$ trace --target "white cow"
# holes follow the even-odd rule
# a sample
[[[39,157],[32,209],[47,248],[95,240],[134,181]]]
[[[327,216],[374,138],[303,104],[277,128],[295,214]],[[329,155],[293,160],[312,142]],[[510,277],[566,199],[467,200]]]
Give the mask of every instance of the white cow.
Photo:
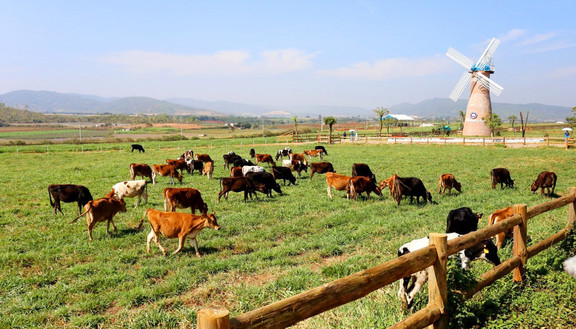
[[[243,166],[242,168],[242,172],[245,177],[247,173],[252,172],[265,172],[265,168],[260,166]]]
[[[139,206],[142,196],[147,204],[148,203],[147,184],[146,180],[133,180],[131,181],[126,181],[115,184],[111,193],[114,198],[118,199],[122,199],[126,197],[131,198],[138,196],[138,199],[135,208]]]
[[[282,160],[282,166],[285,167],[291,168],[292,166],[292,160],[288,159],[289,160]]]

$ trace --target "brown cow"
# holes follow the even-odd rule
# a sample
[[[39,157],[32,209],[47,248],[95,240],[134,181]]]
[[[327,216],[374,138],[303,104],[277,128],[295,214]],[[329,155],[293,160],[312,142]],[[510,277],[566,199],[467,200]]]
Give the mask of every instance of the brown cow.
[[[265,194],[267,191],[263,185],[259,185],[254,182],[254,180],[248,177],[233,177],[231,178],[222,178],[220,182],[221,184],[221,190],[218,195],[218,204],[220,201],[221,196],[224,196],[227,200],[229,192],[244,192],[244,202],[248,201],[247,200],[248,194],[252,197],[252,195],[256,195],[255,191],[257,190]]]
[[[548,197],[553,195],[557,180],[557,176],[554,172],[544,171],[538,175],[537,179],[533,182],[531,186],[531,190],[533,193],[539,188],[541,188],[541,194],[545,195],[544,189],[547,188],[548,192]]]
[[[488,221],[488,225],[492,225],[497,223],[505,219],[513,216],[514,212],[512,207],[507,207],[496,211],[490,215]],[[504,243],[505,238],[512,236],[512,229],[510,229],[506,232],[502,232],[496,235],[496,244],[498,249],[501,249]]]
[[[276,166],[276,164],[271,155],[269,154],[255,154],[256,162],[255,164],[258,165],[259,162],[268,163],[268,165]]]
[[[172,165],[182,173],[184,172],[182,171],[188,171],[189,173],[189,168],[187,164],[185,159],[166,159],[166,163],[170,165]]]
[[[304,153],[294,153],[290,154],[290,160],[295,161],[293,160],[300,161],[307,166],[308,164],[305,156]]]
[[[164,206],[166,212],[175,212],[177,208],[191,208],[191,211],[194,215],[197,208],[201,213],[207,213],[208,209],[207,204],[203,200],[201,194],[197,189],[189,188],[165,188],[163,192]]]
[[[242,168],[243,167],[232,167],[230,170],[230,176],[228,177],[243,177]]]
[[[330,172],[335,172],[333,165],[329,162],[320,162],[316,163],[311,163],[310,166],[311,171],[310,174],[309,178],[311,179],[315,173],[319,173],[320,174]]]
[[[204,162],[208,162],[213,161],[208,154],[196,154],[195,156],[197,161],[198,160]]]
[[[204,167],[202,171],[202,175],[205,175],[209,178],[207,179],[211,179],[214,169],[214,163],[213,161],[209,161],[204,164]]]
[[[333,187],[337,190],[346,190],[346,198],[349,199],[350,197],[350,190],[347,188],[352,177],[337,174],[333,172],[326,172],[327,191],[328,195],[332,200],[331,188]]]
[[[367,198],[368,200],[370,197],[370,193],[373,192],[380,196],[382,196],[381,190],[379,186],[377,186],[371,178],[363,176],[357,176],[351,178],[349,183],[348,188],[350,194],[350,198],[357,200],[357,195],[366,192]]]
[[[504,168],[496,168],[491,170],[491,183],[492,189],[495,189],[496,185],[496,184],[500,183],[502,189],[504,188],[504,184],[506,187],[513,188],[514,186],[514,180],[511,179],[510,172],[508,169]]]
[[[109,235],[109,227],[111,222],[115,233],[117,229],[113,221],[113,217],[119,212],[126,212],[126,204],[123,199],[117,200],[113,198],[105,197],[88,202],[84,207],[84,212],[74,219],[72,221],[73,224],[77,219],[86,214],[87,225],[88,227],[89,241],[92,242],[92,231],[97,222],[107,221],[107,226],[106,231]]]
[[[168,238],[179,238],[179,246],[177,250],[172,253],[175,254],[181,251],[183,247],[185,239],[189,234],[193,242],[197,258],[200,256],[196,236],[205,228],[212,228],[216,230],[221,229],[213,212],[209,215],[205,213],[198,215],[191,214],[159,211],[152,209],[147,209],[144,214],[138,229],[142,227],[144,219],[147,216],[151,226],[151,230],[147,237],[147,252],[150,253],[150,243],[153,239],[165,257],[166,251],[159,241],[159,233]]]
[[[439,194],[445,194],[445,190],[447,189],[449,190],[449,194],[451,194],[452,187],[453,188],[455,188],[459,193],[463,192],[461,190],[461,185],[460,183],[456,181],[455,177],[451,174],[442,174],[439,179]]]
[[[145,164],[141,164],[131,163],[130,166],[130,170],[131,180],[134,180],[136,176],[140,176],[143,178],[147,177],[148,178],[152,181],[152,170],[149,165]]]
[[[321,158],[319,159],[322,160],[323,160],[323,151],[320,149],[317,149],[313,150],[304,150],[303,153],[304,155],[308,155],[310,161],[312,156]]]
[[[382,192],[386,187],[389,187],[389,192],[390,196],[393,196],[394,188],[395,184],[394,186],[395,181],[398,176],[397,175],[393,175],[386,179],[379,182],[379,186]]]
[[[157,175],[164,176],[169,176],[170,178],[170,183],[174,185],[174,177],[176,177],[180,184],[181,182],[182,184],[182,176],[177,170],[174,166],[166,164],[167,165],[153,165],[152,168],[153,172],[152,173],[152,178],[153,184],[156,184],[155,179]]]

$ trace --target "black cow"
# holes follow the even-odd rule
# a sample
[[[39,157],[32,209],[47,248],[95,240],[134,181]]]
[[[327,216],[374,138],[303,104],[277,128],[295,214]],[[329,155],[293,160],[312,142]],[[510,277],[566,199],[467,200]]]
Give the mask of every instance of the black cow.
[[[402,196],[410,196],[410,202],[413,203],[413,197],[417,197],[417,203],[421,203],[419,200],[421,196],[426,204],[427,201],[433,202],[432,201],[431,193],[427,191],[423,183],[419,178],[413,177],[404,177],[406,178],[397,177],[394,181],[393,193],[393,197],[397,202],[399,206]]]
[[[240,160],[242,159],[241,156],[237,155],[233,152],[228,152],[228,153],[223,155],[224,164],[224,168],[229,169],[229,165],[234,163],[236,160],[240,159]]]
[[[478,221],[483,215],[482,213],[478,214],[474,213],[471,208],[467,207],[461,207],[450,211],[447,217],[447,224],[446,233],[453,233],[466,234],[477,230],[478,226]]]
[[[145,151],[142,145],[138,144],[132,144],[131,147],[132,148],[131,151],[132,153],[134,150],[138,150],[140,154],[140,152],[145,152]]]
[[[367,164],[361,163],[354,163],[352,167],[352,177],[361,176],[367,177],[371,178],[373,182],[376,182],[376,178],[374,174],[372,172]]]
[[[320,145],[314,147],[316,148],[314,149],[318,150],[322,150],[325,155],[329,155],[328,154],[324,146]]]
[[[264,190],[258,190],[270,197],[272,197],[272,189],[278,193],[282,194],[282,192],[279,184],[275,181],[274,177],[271,173],[267,172],[248,172],[245,176],[253,179],[256,185],[262,185]]]
[[[252,166],[256,165],[250,160],[248,159],[238,158],[240,159],[235,159],[233,162],[233,166],[236,167]]]
[[[220,202],[220,198],[224,195],[227,200],[229,192],[244,192],[244,202],[246,202],[249,194],[251,199],[253,194],[257,197],[255,191],[258,190],[264,193],[264,188],[262,185],[254,183],[254,180],[248,177],[231,177],[229,178],[222,178],[220,181],[221,186],[221,190],[218,195],[218,203]]]
[[[199,160],[188,159],[187,158],[186,163],[188,167],[187,171],[192,175],[195,170],[199,172],[201,174],[204,167],[204,163],[203,162]]]
[[[496,184],[500,183],[502,189],[504,188],[504,184],[506,187],[513,188],[514,186],[514,180],[511,179],[509,170],[508,170],[504,168],[496,168],[491,170],[491,177],[492,189],[496,188]]]
[[[250,148],[249,156],[250,154],[251,158],[254,158],[256,153],[255,154],[255,150],[252,148],[251,150]]]
[[[84,186],[80,185],[64,184],[56,184],[54,185],[49,185],[48,188],[50,203],[54,210],[55,215],[59,210],[62,215],[63,213],[61,209],[60,201],[67,202],[78,202],[79,213],[82,213],[83,208],[89,201],[94,200],[88,188]],[[53,197],[54,201],[51,201]]]
[[[287,179],[291,184],[296,185],[296,179],[292,173],[291,169],[287,167],[283,167],[273,166],[271,170],[271,174],[272,174],[275,180],[282,179],[283,179],[284,185],[285,187],[286,183]]]

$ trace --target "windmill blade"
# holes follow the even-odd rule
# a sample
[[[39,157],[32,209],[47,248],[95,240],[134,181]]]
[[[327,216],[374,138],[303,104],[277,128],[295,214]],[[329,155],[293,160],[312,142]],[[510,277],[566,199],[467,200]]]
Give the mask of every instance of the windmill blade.
[[[467,57],[456,50],[450,47],[447,52],[446,55],[452,59],[456,62],[464,67],[468,70],[471,69],[472,65],[473,65],[473,61]]]
[[[482,68],[490,63],[491,60],[494,53],[500,44],[500,40],[493,38],[476,64],[476,67]]]
[[[455,102],[458,100],[464,89],[468,84],[471,78],[471,74],[468,72],[464,72],[464,73],[459,80],[455,86],[449,97],[451,99]]]
[[[475,76],[477,80],[480,84],[491,92],[498,96],[500,95],[504,88],[492,80],[480,73],[476,73]]]

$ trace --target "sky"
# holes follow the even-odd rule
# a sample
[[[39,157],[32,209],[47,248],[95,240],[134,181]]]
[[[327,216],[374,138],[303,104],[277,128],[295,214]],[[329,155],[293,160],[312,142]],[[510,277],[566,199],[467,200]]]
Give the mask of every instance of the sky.
[[[227,101],[281,108],[306,105],[357,106],[369,109],[447,97],[465,69],[444,55],[450,46],[476,62],[493,36],[502,41],[494,56],[495,73],[491,78],[505,88],[501,95],[492,97],[493,103],[537,103],[576,107],[576,1],[528,1],[524,0],[468,2],[464,1],[380,1],[366,0],[284,1],[262,0],[220,1],[78,0],[60,1],[0,0],[0,94],[18,90],[41,90],[112,97],[146,96],[159,99],[190,98],[206,101]],[[466,91],[461,98],[469,98]]]

